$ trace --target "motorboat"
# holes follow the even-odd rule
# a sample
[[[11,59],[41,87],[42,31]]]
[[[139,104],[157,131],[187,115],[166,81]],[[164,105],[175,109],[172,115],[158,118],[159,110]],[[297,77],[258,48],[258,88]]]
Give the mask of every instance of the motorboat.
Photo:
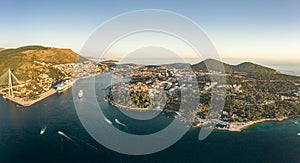
[[[78,95],[79,98],[82,98],[83,96],[83,90],[79,90]]]

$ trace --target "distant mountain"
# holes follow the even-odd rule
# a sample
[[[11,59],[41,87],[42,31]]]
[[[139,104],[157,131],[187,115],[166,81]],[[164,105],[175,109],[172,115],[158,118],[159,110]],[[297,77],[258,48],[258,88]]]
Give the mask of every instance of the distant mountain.
[[[238,65],[234,66],[232,66],[232,69],[236,72],[240,72],[250,74],[256,73],[269,74],[274,74],[279,73],[279,72],[273,69],[266,67],[256,64],[249,62],[245,62]]]
[[[226,72],[232,72],[232,66],[230,65],[214,59],[207,59],[197,64],[192,65],[192,69],[195,71],[202,71],[207,72],[208,70],[208,69],[212,71],[217,71],[225,69],[223,70]],[[222,66],[223,64],[223,67]]]
[[[0,48],[0,52],[6,49],[4,49],[4,48]]]
[[[54,65],[57,64],[73,63],[77,61],[81,61],[86,60],[81,57],[70,49],[65,49],[48,47],[38,46],[25,46],[20,48],[12,49],[7,49],[0,51],[0,76],[10,68],[17,77],[21,80],[27,80],[32,78],[39,74],[44,73],[53,77],[54,77],[59,73],[58,70],[50,67],[47,67],[37,64],[36,61],[39,62],[50,63]]]
[[[202,71],[207,72],[209,67],[209,70],[217,71],[222,70],[223,67],[225,72],[229,74],[234,73],[238,73],[243,74],[249,78],[259,79],[264,80],[290,80],[300,82],[300,78],[299,77],[283,74],[282,75],[279,71],[264,66],[249,62],[245,62],[237,65],[230,65],[219,61],[214,59],[208,59],[196,64],[192,65],[192,69],[195,71]]]

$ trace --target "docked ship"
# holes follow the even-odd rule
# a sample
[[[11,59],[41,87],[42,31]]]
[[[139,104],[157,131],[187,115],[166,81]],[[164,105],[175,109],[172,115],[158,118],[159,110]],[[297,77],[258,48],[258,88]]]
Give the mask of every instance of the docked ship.
[[[58,94],[59,94],[67,90],[72,87],[73,83],[71,80],[66,80],[66,81],[62,83],[58,86],[57,85],[57,89],[56,89]]]

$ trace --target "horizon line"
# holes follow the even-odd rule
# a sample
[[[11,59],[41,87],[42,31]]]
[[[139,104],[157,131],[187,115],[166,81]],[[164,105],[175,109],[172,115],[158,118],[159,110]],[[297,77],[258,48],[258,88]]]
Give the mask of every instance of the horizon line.
[[[231,59],[248,60],[262,60],[279,61],[291,61],[300,60],[300,56],[299,58],[288,58],[284,57],[276,58],[270,56],[264,57],[253,57],[245,56],[247,57],[229,56],[219,54],[219,58],[216,60]],[[65,49],[69,49],[76,53],[76,54],[80,55],[80,52],[76,52],[78,51],[73,48],[60,46],[54,46],[39,44],[25,44],[25,45],[10,47],[4,47],[0,46],[1,51],[4,50],[11,49],[15,49],[28,46],[41,46],[51,48]],[[178,58],[180,59],[199,59],[203,60],[208,59],[215,59],[213,58],[203,58],[188,57]],[[109,60],[116,59],[123,59],[121,58],[117,58],[111,57],[113,58],[102,58],[101,59],[111,59]],[[158,58],[161,59],[177,59],[175,58]],[[132,59],[143,59],[141,58],[133,57]],[[82,56],[85,57],[89,57],[94,58],[96,57],[88,56]],[[152,59],[150,58],[144,58],[147,59]],[[101,58],[99,57],[98,59],[100,59]]]

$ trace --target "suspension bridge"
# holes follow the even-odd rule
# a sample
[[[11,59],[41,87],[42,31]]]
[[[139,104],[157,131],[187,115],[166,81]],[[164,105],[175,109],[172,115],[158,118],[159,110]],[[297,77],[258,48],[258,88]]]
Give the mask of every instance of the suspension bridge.
[[[14,93],[13,89],[14,87],[22,85],[21,83],[12,72],[11,69],[7,69],[9,70],[5,72],[0,78],[0,86],[5,88],[0,90],[0,92],[2,92],[6,90],[8,90],[8,92],[7,96],[10,97],[14,97]]]
[[[39,98],[31,100],[32,99],[25,98],[15,97],[14,93],[14,89],[15,87],[19,87],[26,84],[22,84],[12,72],[11,69],[9,69],[1,76],[0,77],[0,94],[4,94],[4,96],[3,97],[8,99],[18,104],[25,106],[29,106],[44,99],[49,96],[57,92],[56,91],[55,89],[50,89],[50,90],[39,95]]]

